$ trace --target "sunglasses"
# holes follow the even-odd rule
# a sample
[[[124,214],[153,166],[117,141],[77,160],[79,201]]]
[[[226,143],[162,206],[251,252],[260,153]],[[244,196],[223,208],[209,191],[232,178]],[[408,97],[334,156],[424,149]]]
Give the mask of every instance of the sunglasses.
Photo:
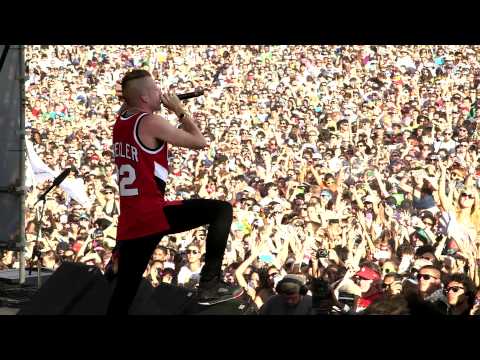
[[[422,279],[427,281],[431,279],[431,278],[436,279],[438,280],[439,279],[431,275],[425,274],[418,274],[417,276],[417,280],[422,280]]]
[[[354,277],[353,279],[356,284],[360,284],[361,281],[366,281],[370,280],[362,277]]]
[[[394,285],[400,282],[396,281],[389,284],[382,283],[384,284],[382,284],[382,288],[387,289],[385,288],[390,288]]]
[[[198,251],[196,250],[188,250],[187,249],[186,254],[194,254],[194,255],[198,254]]]
[[[448,287],[445,292],[448,293],[451,291],[454,291],[452,292],[456,293],[460,290],[466,290],[462,287],[454,286],[450,287]]]
[[[467,197],[471,199],[475,199],[474,198],[473,194],[462,193],[461,196],[462,197]]]

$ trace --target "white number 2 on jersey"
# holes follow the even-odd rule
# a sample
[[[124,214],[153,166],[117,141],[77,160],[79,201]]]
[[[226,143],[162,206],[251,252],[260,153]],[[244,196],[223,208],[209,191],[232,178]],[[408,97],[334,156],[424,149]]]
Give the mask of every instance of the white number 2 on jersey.
[[[127,188],[127,186],[132,184],[136,180],[136,176],[135,169],[129,164],[123,164],[120,168],[118,174],[119,174],[120,196],[134,196],[138,195],[138,188]],[[124,176],[125,173],[128,176]]]

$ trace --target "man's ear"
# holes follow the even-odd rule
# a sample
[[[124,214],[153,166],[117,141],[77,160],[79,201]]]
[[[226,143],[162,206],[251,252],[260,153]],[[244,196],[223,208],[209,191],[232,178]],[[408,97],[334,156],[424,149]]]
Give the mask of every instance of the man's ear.
[[[146,103],[148,102],[148,97],[145,95],[140,95],[139,98],[141,101],[141,102]]]

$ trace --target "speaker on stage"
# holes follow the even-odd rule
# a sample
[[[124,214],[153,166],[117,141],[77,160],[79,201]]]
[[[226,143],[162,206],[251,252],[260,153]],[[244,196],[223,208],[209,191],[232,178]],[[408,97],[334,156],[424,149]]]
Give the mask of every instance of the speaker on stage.
[[[192,290],[164,283],[160,283],[155,289],[148,281],[144,280],[140,286],[135,299],[132,304],[129,314],[132,315],[177,315],[186,314],[189,310],[196,305],[194,298],[194,293]]]
[[[18,315],[105,315],[115,282],[109,282],[97,267],[76,263],[67,262],[62,264],[35,294],[31,300],[19,311]],[[133,315],[236,315],[254,314],[256,307],[246,295],[238,299],[228,301],[210,306],[202,306],[196,302],[193,290],[162,283],[154,289],[147,280],[143,279],[128,314]]]
[[[105,315],[111,294],[110,285],[97,267],[77,263],[65,262],[50,277],[35,294],[30,302],[25,305],[19,312],[18,315]]]

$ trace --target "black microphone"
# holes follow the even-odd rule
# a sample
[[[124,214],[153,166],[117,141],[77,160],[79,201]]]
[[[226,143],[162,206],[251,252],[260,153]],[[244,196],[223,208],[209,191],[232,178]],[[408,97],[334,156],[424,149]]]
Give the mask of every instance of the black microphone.
[[[204,94],[204,90],[202,89],[200,90],[195,90],[197,91],[181,94],[177,94],[177,97],[181,100],[186,100],[192,98],[201,96]]]
[[[45,201],[46,197],[47,194],[55,187],[61,184],[69,174],[71,172],[71,168],[67,168],[59,175],[53,180],[53,182],[47,190],[43,193],[39,195],[37,200],[34,205],[34,208],[39,201]]]
[[[61,184],[69,174],[71,172],[71,168],[67,168],[58,176],[53,180],[53,186],[57,186]]]

